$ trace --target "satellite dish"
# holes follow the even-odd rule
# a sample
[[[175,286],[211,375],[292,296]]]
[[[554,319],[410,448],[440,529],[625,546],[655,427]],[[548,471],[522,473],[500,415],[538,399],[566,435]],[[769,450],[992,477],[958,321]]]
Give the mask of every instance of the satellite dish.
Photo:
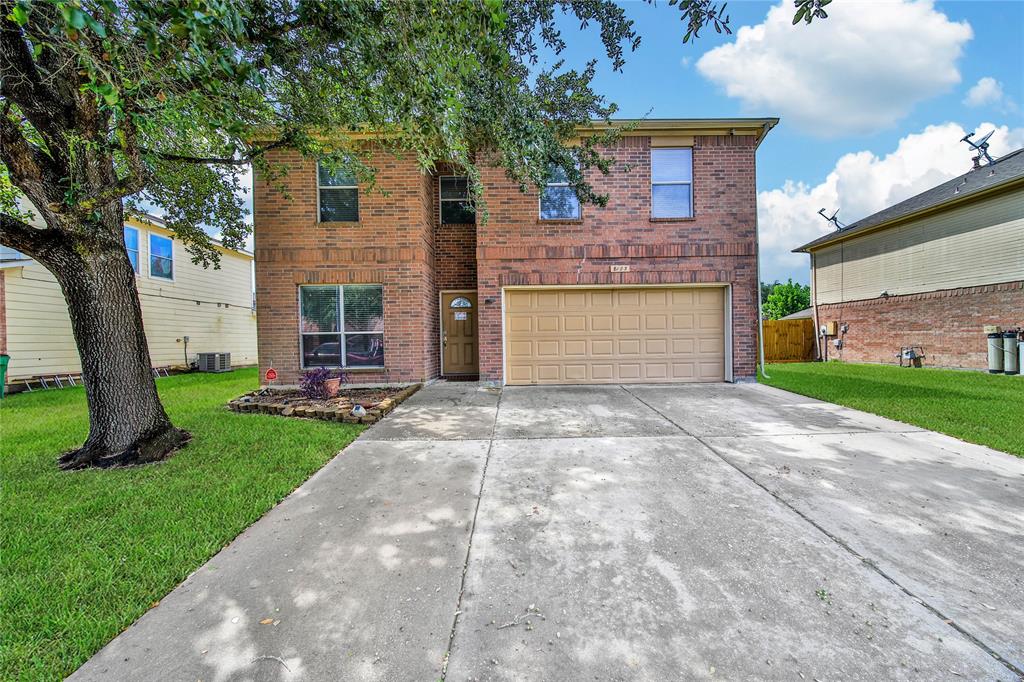
[[[840,209],[836,209],[831,216],[826,215],[825,208],[821,208],[818,212],[819,215],[824,218],[835,226],[836,230],[842,230],[845,226],[841,224],[837,217],[839,210]]]
[[[977,152],[977,156],[973,158],[976,163],[976,167],[980,166],[980,163],[983,159],[987,165],[991,165],[996,162],[990,155],[988,151],[989,146],[988,141],[995,132],[994,129],[975,142],[971,139],[975,133],[967,133],[961,140],[961,142],[966,142],[973,150]]]

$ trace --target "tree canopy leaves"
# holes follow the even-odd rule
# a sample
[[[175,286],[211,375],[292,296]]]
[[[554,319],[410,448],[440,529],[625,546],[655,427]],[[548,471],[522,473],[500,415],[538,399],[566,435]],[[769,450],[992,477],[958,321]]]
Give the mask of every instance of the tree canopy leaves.
[[[425,169],[440,160],[463,167],[474,182],[479,154],[489,155],[523,186],[543,183],[552,163],[565,169],[582,200],[602,202],[582,177],[587,168],[609,168],[594,146],[601,138],[567,148],[579,125],[610,117],[616,109],[591,89],[596,60],[580,70],[541,60],[566,48],[555,22],[561,13],[598,28],[608,61],[617,70],[640,41],[621,8],[609,0],[449,0],[191,0],[171,3],[140,0],[1,0],[0,5],[0,53],[4,61],[0,91],[1,133],[0,208],[8,217],[6,234],[30,254],[33,246],[14,234],[15,194],[27,194],[49,227],[80,239],[80,221],[111,202],[125,201],[129,207],[155,206],[198,259],[216,258],[201,224],[220,234],[226,246],[239,247],[248,235],[236,189],[250,162],[271,177],[283,171],[267,164],[264,154],[282,144],[348,171],[372,185],[373,173],[368,147],[355,133],[376,130],[375,147],[415,156]]]
[[[763,315],[769,319],[778,319],[810,307],[810,286],[793,282],[791,278],[785,283],[775,283],[770,285],[770,291],[763,301]]]

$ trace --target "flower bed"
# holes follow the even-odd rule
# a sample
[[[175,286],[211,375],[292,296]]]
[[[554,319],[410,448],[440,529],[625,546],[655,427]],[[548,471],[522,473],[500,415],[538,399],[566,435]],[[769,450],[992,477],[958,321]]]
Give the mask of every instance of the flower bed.
[[[353,388],[341,387],[336,396],[322,399],[311,399],[298,390],[263,389],[246,394],[228,402],[228,408],[234,411],[273,414],[289,417],[311,418],[350,423],[374,424],[422,387],[419,383],[405,387]],[[352,414],[356,406],[361,406],[366,414]]]

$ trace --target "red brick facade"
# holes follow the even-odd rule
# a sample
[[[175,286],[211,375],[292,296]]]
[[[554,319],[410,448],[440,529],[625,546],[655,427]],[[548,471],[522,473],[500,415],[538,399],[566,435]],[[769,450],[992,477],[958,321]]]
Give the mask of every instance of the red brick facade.
[[[260,365],[278,369],[281,384],[296,383],[301,374],[298,323],[298,285],[322,283],[383,283],[386,371],[355,372],[354,381],[414,381],[438,376],[438,292],[449,288],[478,290],[480,379],[502,380],[501,287],[519,285],[719,283],[732,285],[733,374],[738,380],[755,374],[757,313],[755,151],[758,138],[753,135],[694,136],[693,171],[694,219],[652,220],[650,216],[650,136],[627,137],[607,152],[629,168],[591,179],[598,191],[609,195],[607,207],[583,206],[581,221],[540,221],[537,192],[522,193],[500,168],[481,168],[489,220],[479,225],[441,225],[438,214],[438,179],[417,170],[415,159],[377,158],[377,186],[388,193],[360,193],[359,223],[318,223],[315,165],[288,151],[273,152],[270,161],[287,163],[292,169],[284,181],[291,200],[259,176],[255,183],[255,239]],[[610,265],[630,265],[629,273],[611,273]]]
[[[842,335],[843,348],[837,351],[833,345],[829,347],[829,358],[857,362],[895,364],[901,346],[921,346],[925,350],[925,366],[980,369],[987,368],[987,342],[982,330],[985,325],[999,325],[1004,328],[1024,326],[1024,280],[1001,284],[962,288],[834,304],[817,305],[818,324],[834,321],[848,324],[848,331]]]

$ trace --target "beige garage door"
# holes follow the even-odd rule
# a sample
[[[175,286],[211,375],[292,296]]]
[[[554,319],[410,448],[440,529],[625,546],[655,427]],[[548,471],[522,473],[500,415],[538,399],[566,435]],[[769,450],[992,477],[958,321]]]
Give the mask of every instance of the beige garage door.
[[[560,289],[505,290],[506,379],[509,384],[555,384],[723,381],[725,377],[724,287],[692,287],[684,288]]]

